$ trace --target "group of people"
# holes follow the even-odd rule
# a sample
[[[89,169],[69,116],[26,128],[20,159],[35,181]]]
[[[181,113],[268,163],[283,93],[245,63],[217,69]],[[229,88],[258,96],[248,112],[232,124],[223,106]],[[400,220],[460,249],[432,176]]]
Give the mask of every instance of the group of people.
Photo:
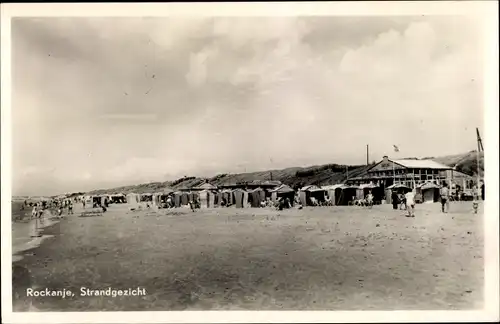
[[[392,200],[393,209],[398,209],[398,204],[401,209],[408,211],[407,217],[415,217],[415,190],[411,190],[405,194],[399,194],[395,191],[393,191],[391,196]],[[449,209],[449,205],[451,194],[448,184],[444,183],[440,188],[439,197],[441,205],[441,213],[448,213]],[[473,197],[473,210],[476,215],[478,210],[479,205],[478,200],[478,193],[474,190]]]
[[[25,208],[32,207],[31,211],[30,220],[35,219],[39,219],[42,223],[43,221],[46,209],[55,209],[57,213],[56,217],[61,218],[63,213],[63,209],[67,209],[69,215],[73,214],[73,204],[71,200],[54,200],[49,201],[29,202],[25,200],[22,206],[21,205],[21,210],[24,210]]]

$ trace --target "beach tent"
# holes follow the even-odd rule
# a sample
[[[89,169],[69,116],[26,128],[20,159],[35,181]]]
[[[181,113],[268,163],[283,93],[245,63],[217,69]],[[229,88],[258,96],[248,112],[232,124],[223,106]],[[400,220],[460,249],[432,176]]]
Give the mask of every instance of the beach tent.
[[[255,188],[257,189],[250,190],[248,193],[248,202],[251,207],[261,207],[261,203],[265,201],[265,191],[261,188]]]
[[[196,202],[200,200],[199,192],[190,192],[189,195],[189,201]]]
[[[84,201],[86,205],[92,205],[92,196],[90,195],[88,195],[84,197]]]
[[[101,201],[101,203],[104,207],[104,205],[108,205],[110,201],[110,197],[108,195],[104,194],[105,195],[100,195]]]
[[[357,193],[358,187],[354,186],[351,186],[343,184],[339,184],[331,186],[328,187],[328,191],[334,205],[347,205],[355,198]]]
[[[180,197],[180,202],[181,206],[185,206],[189,204],[189,193],[187,192],[181,192]]]
[[[299,197],[300,201],[303,206],[313,206],[311,197],[312,198],[313,198],[318,202],[324,202],[326,199],[325,195],[327,194],[327,190],[324,189],[314,185],[309,185],[304,187],[299,190]]]
[[[143,193],[141,194],[140,195],[140,202],[152,202],[153,200],[153,194],[151,193]]]
[[[216,202],[217,193],[213,191],[209,190],[203,190],[199,192],[200,207],[203,208],[212,208],[215,206]]]
[[[278,187],[274,189],[270,190],[271,194],[271,199],[273,202],[277,202],[278,198],[289,199],[292,206],[293,206],[295,198],[295,190],[294,190],[290,187],[284,184],[283,184]]]
[[[190,201],[194,202],[198,200],[199,200],[199,194],[196,192],[189,192],[188,195],[188,202]]]
[[[169,188],[164,188],[163,190],[156,193],[155,195],[154,204],[158,206],[161,206],[166,203],[169,196],[173,196],[175,191]]]
[[[126,197],[127,203],[132,204],[137,204],[139,201],[139,195],[135,193],[128,193]]]
[[[220,207],[222,202],[222,198],[223,196],[221,191],[216,191],[218,192],[214,192],[215,197],[215,201],[214,203],[215,207]]]
[[[247,207],[248,195],[248,193],[247,192],[239,188],[232,191],[233,199],[236,208],[243,208]]]
[[[184,192],[176,191],[174,194],[174,205],[176,208],[181,207],[181,197],[183,193]]]
[[[333,205],[346,205],[352,200],[352,196],[356,196],[357,187],[353,187],[343,184],[334,184],[336,185],[323,186],[322,189],[326,191]]]
[[[383,195],[383,190],[379,186],[372,183],[368,184],[361,184],[357,190],[357,198],[360,199],[364,199],[368,194],[371,190],[372,195],[374,196],[374,200],[378,201],[382,200],[384,193]]]
[[[331,201],[334,206],[336,201],[335,196],[335,189],[338,187],[343,186],[339,184],[336,185],[332,185],[324,186],[320,187],[325,190]]]
[[[107,196],[105,195],[93,195],[95,196],[91,196],[91,203],[92,207],[103,206],[105,205],[108,200]]]
[[[232,205],[233,203],[232,191],[228,189],[226,189],[222,191],[222,200],[225,200],[227,206],[228,205]]]
[[[110,202],[113,203],[126,203],[127,201],[127,199],[125,195],[121,193],[119,194],[110,195]]]
[[[437,202],[439,201],[440,193],[440,187],[437,185],[431,182],[427,182],[425,183],[420,185],[416,187],[416,193],[421,195],[422,199],[422,203],[430,203]]]

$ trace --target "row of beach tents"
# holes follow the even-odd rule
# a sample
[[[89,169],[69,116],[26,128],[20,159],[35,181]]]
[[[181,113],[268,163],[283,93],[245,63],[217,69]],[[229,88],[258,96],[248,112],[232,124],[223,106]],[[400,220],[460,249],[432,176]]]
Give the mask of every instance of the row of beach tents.
[[[264,189],[260,188],[244,190],[240,188],[234,189],[207,189],[187,191],[175,191],[171,189],[165,189],[160,192],[150,193],[137,193],[85,196],[81,199],[90,205],[103,205],[113,203],[125,203],[135,205],[148,204],[152,207],[161,207],[170,199],[172,206],[177,207],[187,206],[191,202],[197,201],[201,208],[210,208],[230,205],[238,208],[253,207],[262,207],[268,201],[275,203],[281,199],[288,201],[292,206],[299,202],[304,206],[311,206],[328,200],[331,205],[347,205],[355,199],[364,199],[370,191],[373,195],[375,201],[391,203],[392,192],[405,193],[413,189],[398,183],[388,187],[384,190],[380,187],[374,184],[353,185],[339,184],[319,187],[314,185],[306,186],[297,191],[286,185],[282,184],[273,189]],[[421,197],[422,202],[436,202],[439,198],[439,186],[431,182],[417,186],[416,191]]]
[[[261,207],[266,200],[270,200],[275,202],[280,198],[289,198],[293,201],[295,191],[286,185],[270,190],[259,188],[248,190],[244,190],[239,188],[235,189],[190,191],[175,191],[167,189],[157,193],[144,193],[140,194],[134,193],[130,193],[125,196],[128,204],[142,204],[146,203],[155,206],[162,206],[170,197],[173,207],[187,206],[191,202],[198,201],[201,208],[208,208],[231,205],[237,208],[254,207]]]

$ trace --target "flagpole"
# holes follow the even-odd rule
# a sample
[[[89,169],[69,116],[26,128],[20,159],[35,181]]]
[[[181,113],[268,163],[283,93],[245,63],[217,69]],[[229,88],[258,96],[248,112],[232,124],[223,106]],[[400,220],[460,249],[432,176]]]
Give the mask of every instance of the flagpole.
[[[393,174],[393,183],[395,186],[396,182],[395,169],[395,164],[394,160],[392,160]],[[394,156],[395,156],[398,151],[397,147],[394,145],[393,144]]]
[[[394,161],[390,161],[392,162],[393,174],[393,185],[397,184],[396,183],[395,172],[395,168]]]
[[[476,194],[479,198],[480,194],[480,163],[479,165],[480,159],[480,150],[482,147],[482,143],[478,128],[476,128],[477,142],[477,147],[478,145],[476,157],[477,161],[477,190]]]

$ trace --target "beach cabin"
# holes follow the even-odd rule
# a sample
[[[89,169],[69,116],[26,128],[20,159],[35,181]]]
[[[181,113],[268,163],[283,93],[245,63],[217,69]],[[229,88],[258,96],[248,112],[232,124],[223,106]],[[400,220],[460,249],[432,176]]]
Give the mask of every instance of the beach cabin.
[[[181,199],[183,192],[179,191],[175,191],[177,192],[174,192],[174,206],[177,208],[181,207]]]
[[[326,201],[327,190],[324,189],[314,185],[309,185],[304,187],[299,190],[299,197],[300,201],[303,206],[315,206],[315,202],[318,204]]]
[[[370,192],[372,193],[374,202],[378,202],[382,201],[384,197],[384,193],[381,187],[372,183],[368,184],[360,184],[357,190],[357,198],[360,199],[364,199]]]
[[[88,195],[84,197],[83,201],[84,201],[86,206],[92,206],[92,196],[90,195]]]
[[[232,191],[233,201],[236,208],[243,208],[247,207],[248,203],[248,194],[247,192],[239,188]]]
[[[153,204],[158,207],[161,208],[167,207],[166,204],[169,197],[171,197],[173,203],[174,200],[173,195],[174,197],[174,192],[171,188],[166,188],[154,194]]]
[[[185,206],[189,204],[189,193],[184,191],[182,191],[180,195],[180,202],[181,206]]]
[[[265,201],[265,191],[261,188],[257,188],[252,190],[248,191],[248,204],[252,207],[257,208],[261,207],[263,201],[264,203]]]
[[[427,182],[416,187],[416,192],[420,197],[421,203],[431,203],[438,202],[440,197],[440,187],[434,183],[432,182]]]
[[[223,202],[225,202],[226,206],[231,205],[234,203],[233,200],[232,190],[228,189],[223,189],[221,193],[222,193],[221,197]]]
[[[209,190],[203,190],[199,192],[200,208],[211,208],[215,207],[217,194],[216,192]]]
[[[121,193],[117,194],[114,194],[109,196],[110,199],[110,203],[120,204],[128,202],[127,201],[127,199],[125,195]]]
[[[139,195],[135,193],[128,193],[126,197],[126,200],[128,204],[138,204],[139,202]]]
[[[288,198],[290,202],[291,205],[293,206],[295,198],[295,190],[294,190],[290,187],[284,184],[283,184],[278,187],[274,189],[270,190],[271,196],[271,200],[275,203],[277,202],[279,198],[285,199]]]
[[[349,205],[349,203],[353,201],[356,197],[358,188],[357,186],[350,186],[343,184],[337,184],[329,187],[328,191],[334,205],[344,206]]]
[[[338,187],[342,186],[341,184],[338,184],[334,185],[322,186],[321,188],[326,191],[326,193],[330,200],[333,206],[334,205],[335,205],[336,200],[335,199],[335,189]]]
[[[153,194],[151,193],[144,193],[140,194],[140,202],[148,203],[152,203],[153,199]]]
[[[198,201],[199,203],[200,196],[199,198],[199,193],[196,191],[192,191],[188,193],[188,203],[191,202],[196,202]]]
[[[109,203],[108,197],[105,195],[93,195],[95,196],[90,196],[90,206],[91,204],[92,208],[96,208],[104,206],[108,203]]]

